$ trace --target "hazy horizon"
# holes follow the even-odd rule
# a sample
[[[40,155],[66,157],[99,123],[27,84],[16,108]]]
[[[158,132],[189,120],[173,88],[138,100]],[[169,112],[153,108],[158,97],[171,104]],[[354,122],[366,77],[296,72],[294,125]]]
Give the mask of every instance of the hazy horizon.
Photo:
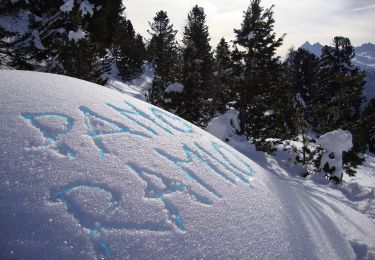
[[[375,32],[375,23],[371,21],[375,15],[375,5],[373,0],[333,0],[329,1],[321,0],[307,0],[295,2],[279,0],[262,0],[262,6],[266,8],[274,4],[275,32],[279,37],[286,33],[283,46],[279,48],[277,54],[283,56],[291,46],[297,47],[301,46],[304,42],[308,41],[312,44],[316,42],[323,44],[330,44],[334,36],[344,36],[350,38],[353,45],[357,46],[369,42],[375,42],[375,34],[370,32]],[[250,0],[232,0],[229,5],[228,2],[223,0],[202,0],[196,1],[166,0],[154,1],[150,2],[145,0],[125,0],[124,4],[126,8],[125,12],[127,16],[132,22],[137,32],[141,34],[148,40],[149,36],[147,32],[149,28],[148,22],[152,20],[156,12],[160,10],[167,11],[170,20],[176,30],[178,30],[178,39],[182,39],[182,33],[187,20],[187,14],[196,3],[205,9],[211,40],[212,47],[215,48],[221,37],[225,37],[227,41],[233,40],[235,36],[233,29],[240,28],[243,17],[243,13],[247,8],[249,4]]]

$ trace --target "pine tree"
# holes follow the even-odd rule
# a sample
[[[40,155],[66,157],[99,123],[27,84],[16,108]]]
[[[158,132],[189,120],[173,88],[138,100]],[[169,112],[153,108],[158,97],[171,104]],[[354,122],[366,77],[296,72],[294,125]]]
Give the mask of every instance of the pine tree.
[[[369,151],[375,154],[375,99],[371,99],[368,104],[364,110],[362,114],[362,120],[361,129],[363,129],[364,133],[365,142],[366,142]]]
[[[310,174],[313,168],[315,154],[312,148],[313,142],[307,134],[316,123],[316,121],[312,115],[312,110],[314,109],[315,95],[318,85],[318,72],[320,67],[319,58],[303,48],[300,48],[296,50],[291,49],[288,54],[287,58],[284,63],[284,67],[285,81],[289,82],[291,86],[290,91],[291,91],[290,96],[292,97],[294,110],[290,116],[294,118],[295,125],[298,136],[297,137],[302,143],[302,148],[295,147],[295,151],[297,154],[296,161],[304,166],[306,170],[306,175]]]
[[[206,16],[203,9],[195,5],[188,15],[188,23],[185,27],[183,36],[184,49],[183,76],[184,74],[183,82],[185,86],[183,93],[184,107],[180,109],[185,112],[181,115],[187,118],[194,118],[192,122],[201,126],[205,126],[209,118],[210,102],[213,95],[212,84],[212,54],[211,47],[209,43],[210,38],[209,37],[208,27],[206,24]],[[193,108],[190,104],[195,104]]]
[[[168,85],[175,82],[177,78],[178,50],[178,46],[175,38],[177,31],[175,31],[170,23],[167,13],[164,11],[158,11],[152,22],[149,23],[151,30],[149,31],[151,38],[148,47],[148,53],[155,67],[155,76],[152,87],[150,89],[148,95],[148,99],[152,104],[171,110],[175,107],[177,101],[173,97],[178,93],[171,94],[166,97],[164,91]],[[165,102],[166,99],[170,102]]]
[[[176,114],[182,117],[188,121],[193,123],[199,126],[204,126],[204,123],[202,119],[203,107],[204,103],[203,94],[203,90],[201,87],[202,82],[200,73],[201,65],[196,59],[197,55],[197,50],[194,45],[190,45],[185,46],[183,56],[183,76],[184,88],[182,94],[180,97],[181,101],[180,105],[176,107]],[[178,99],[178,95],[176,94],[175,98]]]
[[[353,136],[353,147],[351,151],[344,154],[344,158],[345,168],[348,174],[354,174],[354,168],[364,160],[358,154],[364,151],[366,145],[363,141],[363,136],[360,118],[361,105],[363,100],[362,92],[363,92],[365,73],[352,64],[352,60],[355,55],[354,49],[349,39],[344,37],[335,37],[333,40],[333,46],[325,46],[322,51],[321,60],[321,69],[319,75],[320,79],[319,86],[319,94],[314,116],[317,118],[318,124],[315,130],[320,133],[323,133],[335,130],[339,128],[350,131]]]
[[[215,80],[213,86],[214,93],[213,96],[213,108],[210,114],[211,117],[214,117],[216,112],[223,114],[229,107],[229,105],[233,98],[233,95],[231,87],[233,83],[233,67],[234,65],[232,61],[231,52],[228,44],[223,37],[219,43],[216,49],[215,54],[215,63],[214,70]]]
[[[132,79],[140,75],[143,71],[143,67],[144,61],[146,57],[146,48],[142,36],[136,33],[130,20],[123,18],[120,22],[115,31],[114,36],[112,51],[121,77],[126,80]]]
[[[333,41],[333,46],[324,46],[321,57],[321,65],[319,86],[320,86],[318,99],[321,103],[317,111],[317,115],[319,122],[318,129],[322,132],[328,132],[345,126],[347,122],[354,122],[359,118],[360,112],[360,106],[363,100],[362,94],[364,83],[364,78],[365,74],[357,67],[351,64],[355,54],[354,49],[348,38],[342,37],[335,37]]]
[[[287,115],[293,108],[288,96],[288,85],[283,82],[282,77],[282,68],[279,62],[279,58],[274,56],[277,47],[281,46],[284,37],[277,38],[273,30],[274,23],[272,7],[265,9],[260,6],[260,0],[252,0],[245,14],[241,29],[235,30],[236,36],[235,44],[239,45],[246,50],[241,56],[245,65],[244,70],[243,77],[237,88],[239,99],[236,104],[236,108],[240,111],[240,118],[243,130],[259,150],[272,151],[272,144],[266,140],[269,138],[278,138],[285,139],[291,135],[289,127],[294,122]]]

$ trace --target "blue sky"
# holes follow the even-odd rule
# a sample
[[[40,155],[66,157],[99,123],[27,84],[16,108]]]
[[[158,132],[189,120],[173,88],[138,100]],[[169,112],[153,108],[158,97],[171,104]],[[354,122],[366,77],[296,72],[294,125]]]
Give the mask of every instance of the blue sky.
[[[287,33],[283,46],[278,50],[278,54],[283,56],[291,46],[298,47],[308,40],[312,43],[319,41],[323,44],[329,44],[332,38],[337,35],[349,37],[355,46],[367,42],[371,42],[375,43],[375,0],[272,0],[262,0],[262,6],[268,7],[274,4],[275,20],[275,31],[280,37],[283,33]],[[183,28],[186,23],[188,11],[196,4],[203,7],[207,15],[207,20],[212,41],[212,45],[216,46],[220,38],[224,37],[228,40],[234,40],[233,28],[239,28],[242,21],[243,11],[247,9],[250,0],[199,0],[194,1],[186,0],[126,0],[124,3],[126,7],[126,16],[131,19],[137,32],[148,38],[147,29],[149,28],[148,21],[151,21],[157,11],[162,10],[166,10],[178,33],[178,37],[181,38]]]

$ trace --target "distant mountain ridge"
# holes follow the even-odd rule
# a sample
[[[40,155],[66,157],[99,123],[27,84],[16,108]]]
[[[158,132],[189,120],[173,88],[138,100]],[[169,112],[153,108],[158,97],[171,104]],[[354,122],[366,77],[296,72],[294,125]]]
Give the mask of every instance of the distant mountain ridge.
[[[367,99],[367,101],[375,98],[375,44],[371,43],[366,43],[359,46],[354,47],[356,56],[353,60],[353,64],[357,66],[366,71],[367,75],[366,80],[367,82],[364,90],[364,94]],[[324,46],[318,42],[311,44],[308,40],[301,47],[320,57],[322,49]]]

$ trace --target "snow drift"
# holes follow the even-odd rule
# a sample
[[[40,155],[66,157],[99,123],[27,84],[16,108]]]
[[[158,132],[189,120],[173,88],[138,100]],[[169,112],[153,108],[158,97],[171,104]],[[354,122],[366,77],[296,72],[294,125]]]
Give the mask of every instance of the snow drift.
[[[33,72],[11,71],[0,71],[0,209],[0,258],[55,259],[93,259],[98,258],[133,259],[252,258],[275,259],[330,258],[353,259],[364,253],[373,252],[375,223],[344,204],[339,207],[323,194],[315,194],[299,185],[275,175],[266,163],[261,167],[208,133],[173,115],[144,102],[91,83],[67,77]]]

